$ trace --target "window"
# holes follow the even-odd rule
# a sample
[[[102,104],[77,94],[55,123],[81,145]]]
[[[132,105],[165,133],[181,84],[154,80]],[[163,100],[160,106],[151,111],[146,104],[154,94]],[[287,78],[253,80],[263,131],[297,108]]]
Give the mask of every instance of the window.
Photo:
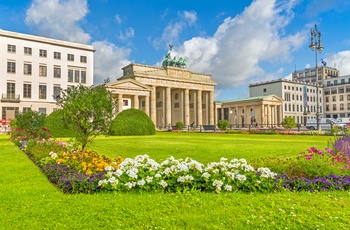
[[[11,61],[8,61],[7,64],[7,73],[16,73],[16,63]]]
[[[334,111],[338,110],[336,108],[336,104],[333,104],[333,111]]]
[[[70,69],[68,71],[68,82],[73,82],[73,71],[74,70]]]
[[[266,92],[266,88],[264,88],[263,90],[264,94]]]
[[[290,93],[285,93],[285,97],[284,100],[286,101],[290,101]]]
[[[329,102],[329,97],[325,97],[325,102]]]
[[[40,65],[39,68],[39,76],[46,77],[47,75],[47,66]]]
[[[332,96],[332,101],[335,102],[336,102],[336,96]]]
[[[7,51],[10,53],[16,53],[16,46],[14,45],[8,45]]]
[[[61,68],[59,66],[55,66],[54,69],[54,78],[61,78]]]
[[[347,94],[347,100],[350,101],[350,94]]]
[[[55,85],[53,88],[54,95],[53,93],[54,100],[55,99],[59,99],[61,95],[60,96],[61,88],[59,85]]]
[[[344,110],[344,104],[340,104],[340,110]]]
[[[31,84],[26,84],[26,82],[23,86],[23,97],[26,98],[31,98]]]
[[[80,56],[80,62],[83,63],[87,63],[87,57],[85,56]]]
[[[341,79],[341,84],[345,84],[345,79]]]
[[[24,47],[24,54],[28,55],[32,55],[32,48],[26,47]]]
[[[329,105],[326,105],[326,111],[329,111]]]
[[[27,75],[31,75],[32,73],[32,65],[28,63],[25,63],[24,66],[24,74]]]
[[[86,83],[86,71],[81,71],[81,83]]]
[[[31,108],[29,107],[23,107],[22,113],[23,111],[23,113],[31,111]]]
[[[79,70],[75,70],[74,73],[74,81],[75,83],[79,83],[80,77],[80,71]]]
[[[41,49],[39,51],[39,56],[42,57],[47,57],[47,52],[48,51]]]
[[[7,98],[10,99],[15,99],[15,83],[9,82],[7,84]]]
[[[47,90],[47,86],[45,85],[39,85],[39,99],[46,99]]]
[[[42,114],[46,114],[46,108],[40,108],[39,107],[38,112]]]
[[[74,55],[72,54],[68,54],[67,56],[67,60],[70,61],[74,61]]]
[[[61,53],[59,52],[54,52],[54,59],[59,59],[60,61],[61,57]]]
[[[344,99],[343,95],[339,95],[339,101],[344,101]]]
[[[350,103],[348,103],[347,106],[347,110],[350,110]]]

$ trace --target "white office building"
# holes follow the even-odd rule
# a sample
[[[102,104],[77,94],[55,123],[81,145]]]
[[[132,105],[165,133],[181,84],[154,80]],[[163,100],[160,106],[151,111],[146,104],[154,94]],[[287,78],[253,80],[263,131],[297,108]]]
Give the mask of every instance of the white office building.
[[[273,94],[283,99],[282,114],[283,118],[286,117],[293,117],[297,123],[305,124],[308,118],[316,118],[317,108],[317,97],[316,84],[312,83],[306,83],[295,80],[279,79],[270,81],[251,84],[249,85],[250,93],[250,97],[266,96]],[[323,117],[323,89],[321,85],[319,88],[319,111],[320,117]]]
[[[0,30],[0,90],[1,96],[0,103],[0,107],[2,114],[2,119],[13,119],[17,113],[31,109],[42,113],[49,114],[57,108],[55,98],[60,96],[61,89],[65,89],[70,86],[81,84],[89,86],[93,85],[93,55],[94,51],[92,46],[41,37]]]

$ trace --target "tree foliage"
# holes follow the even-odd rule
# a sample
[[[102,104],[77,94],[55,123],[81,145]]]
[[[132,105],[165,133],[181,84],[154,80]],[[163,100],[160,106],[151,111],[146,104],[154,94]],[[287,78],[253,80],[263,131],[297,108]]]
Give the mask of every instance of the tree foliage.
[[[51,137],[57,138],[60,137],[60,138],[65,137],[74,137],[74,133],[75,131],[73,128],[73,127],[67,125],[64,118],[63,117],[63,110],[61,109],[57,109],[59,110],[56,110],[47,116],[45,120],[45,126],[50,132]]]
[[[67,125],[71,127],[75,130],[74,134],[74,138],[77,143],[81,144],[82,150],[84,150],[87,144],[93,141],[95,137],[101,134],[108,134],[110,123],[114,117],[115,100],[112,97],[111,93],[106,89],[104,85],[94,86],[89,87],[80,85],[70,87],[62,91],[62,97],[57,100],[58,104],[63,110],[63,118]]]
[[[292,129],[290,128],[295,128],[297,124],[294,118],[292,117],[285,117],[282,122],[283,123],[281,123],[284,128],[288,130]]]
[[[147,114],[141,110],[132,108],[123,111],[117,115],[117,117],[112,121],[110,129],[110,135],[121,136],[145,135],[153,135],[156,133],[154,124]]]
[[[219,120],[218,124],[218,128],[221,130],[226,130],[230,125],[229,121],[225,120]]]
[[[36,111],[30,110],[16,115],[15,119],[11,121],[10,125],[14,133],[16,129],[20,129],[24,131],[26,136],[30,139],[35,139],[38,137],[38,133],[44,128],[45,119],[46,115],[38,112]]]

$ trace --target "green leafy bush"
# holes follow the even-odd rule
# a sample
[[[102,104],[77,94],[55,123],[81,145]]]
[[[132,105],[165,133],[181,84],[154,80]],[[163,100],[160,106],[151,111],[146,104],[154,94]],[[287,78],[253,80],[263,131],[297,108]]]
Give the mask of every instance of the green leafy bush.
[[[176,125],[176,129],[179,130],[183,130],[184,128],[184,123],[182,122],[177,122]]]
[[[10,125],[12,129],[10,133],[12,141],[16,140],[19,136],[21,136],[25,135],[27,139],[40,140],[49,138],[49,134],[45,128],[44,129],[44,124],[46,115],[32,110],[29,110],[29,111],[18,114],[15,119],[11,121]]]
[[[282,122],[283,123],[281,123],[284,128],[289,130],[296,127],[297,125],[297,124],[294,118],[292,117],[285,117]]]
[[[51,137],[57,138],[60,137],[74,137],[74,132],[75,132],[72,127],[69,127],[64,121],[63,115],[63,111],[64,110],[60,109],[53,112],[45,118],[45,127],[50,131]]]
[[[123,136],[144,135],[155,135],[156,131],[155,130],[155,126],[154,124],[147,114],[141,110],[130,108],[132,109],[125,110],[118,114],[116,118],[111,122],[110,131],[110,135],[119,136]]]
[[[229,127],[230,123],[226,120],[219,120],[218,125],[219,129],[221,130],[225,130]]]

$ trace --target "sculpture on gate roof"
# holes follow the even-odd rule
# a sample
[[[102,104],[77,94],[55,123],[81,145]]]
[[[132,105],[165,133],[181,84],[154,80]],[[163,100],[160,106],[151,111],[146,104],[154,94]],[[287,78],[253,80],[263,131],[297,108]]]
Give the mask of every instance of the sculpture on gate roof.
[[[165,58],[163,62],[162,63],[162,67],[172,66],[174,67],[185,68],[186,66],[186,59],[181,57],[177,60],[176,61],[176,57],[171,58],[171,56],[170,54],[172,50],[173,47],[174,46],[169,44],[169,51],[165,56]]]

